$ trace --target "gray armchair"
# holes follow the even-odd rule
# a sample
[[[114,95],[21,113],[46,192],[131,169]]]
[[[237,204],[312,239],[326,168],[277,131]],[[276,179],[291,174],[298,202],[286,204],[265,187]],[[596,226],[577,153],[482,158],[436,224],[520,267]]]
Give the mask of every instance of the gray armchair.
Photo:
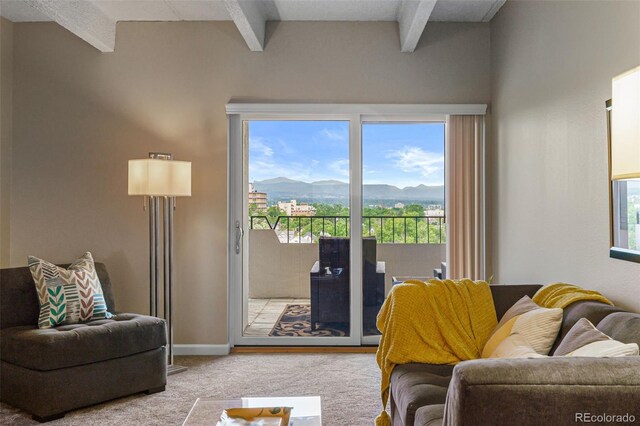
[[[113,319],[97,320],[81,324],[65,325],[49,329],[38,329],[36,325],[39,312],[38,301],[34,283],[27,267],[0,270],[0,400],[30,413],[35,420],[43,422],[62,417],[67,411],[139,392],[153,393],[165,390],[167,364],[165,347],[167,341],[164,319],[134,314],[117,314]],[[115,304],[108,274],[103,264],[95,263],[109,312],[115,312]]]

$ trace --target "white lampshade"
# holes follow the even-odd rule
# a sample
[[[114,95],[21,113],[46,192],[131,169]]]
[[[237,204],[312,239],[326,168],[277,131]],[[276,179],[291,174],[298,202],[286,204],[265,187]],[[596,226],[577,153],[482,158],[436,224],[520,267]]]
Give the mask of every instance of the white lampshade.
[[[191,162],[185,161],[166,160],[158,159],[138,159],[134,160],[129,160],[128,175],[128,195],[161,196],[191,196]]]
[[[611,178],[615,180],[640,178],[640,66],[637,67],[614,78],[612,82],[611,142]]]

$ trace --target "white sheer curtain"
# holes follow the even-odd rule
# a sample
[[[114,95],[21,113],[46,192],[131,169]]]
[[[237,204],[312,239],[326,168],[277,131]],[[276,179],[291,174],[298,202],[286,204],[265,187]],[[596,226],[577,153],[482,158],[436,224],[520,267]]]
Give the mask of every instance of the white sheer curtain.
[[[484,115],[450,115],[447,120],[446,153],[446,204],[447,226],[447,278],[455,279],[468,278],[476,280],[485,279],[484,250]]]

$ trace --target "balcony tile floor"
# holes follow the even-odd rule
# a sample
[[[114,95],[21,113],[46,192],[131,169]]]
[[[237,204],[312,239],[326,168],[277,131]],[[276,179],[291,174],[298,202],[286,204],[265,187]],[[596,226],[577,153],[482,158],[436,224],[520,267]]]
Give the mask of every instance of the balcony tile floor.
[[[268,299],[249,299],[248,304],[248,324],[243,335],[253,337],[264,337],[268,336],[285,308],[289,304],[310,304],[310,299],[292,298],[272,298]]]

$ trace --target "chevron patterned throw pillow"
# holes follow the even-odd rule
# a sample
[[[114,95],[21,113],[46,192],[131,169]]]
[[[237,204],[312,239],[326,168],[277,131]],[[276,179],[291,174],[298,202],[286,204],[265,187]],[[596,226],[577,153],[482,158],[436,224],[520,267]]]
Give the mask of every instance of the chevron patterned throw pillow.
[[[97,274],[91,252],[87,252],[66,269],[32,256],[28,256],[28,265],[35,283],[39,299],[40,311],[38,322],[38,328],[50,328],[60,325],[78,323],[98,319],[112,318],[112,314],[108,312],[101,285]]]

